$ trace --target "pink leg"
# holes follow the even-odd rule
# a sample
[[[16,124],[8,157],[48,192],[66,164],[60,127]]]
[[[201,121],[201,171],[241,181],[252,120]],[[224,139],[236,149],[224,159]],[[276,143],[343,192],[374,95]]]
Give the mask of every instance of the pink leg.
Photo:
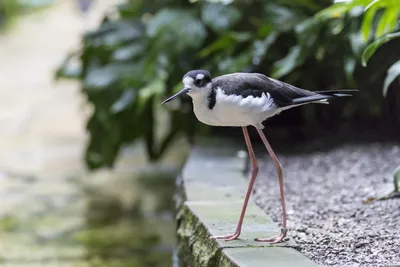
[[[232,234],[225,235],[221,236],[212,236],[211,238],[217,239],[234,240],[238,238],[241,232],[241,229],[246,210],[250,196],[251,195],[253,186],[258,173],[258,167],[254,152],[251,143],[246,127],[242,127],[244,136],[249,153],[250,158],[252,166],[252,171],[250,180],[249,184],[243,205],[239,220],[235,232]]]
[[[287,231],[286,225],[287,221],[286,214],[286,207],[284,195],[283,173],[283,170],[281,165],[277,157],[273,151],[262,130],[257,128],[257,130],[267,150],[273,161],[278,175],[280,191],[283,221],[282,225],[281,234],[278,235],[271,238],[261,239],[260,238],[256,239],[256,241],[263,242],[270,242],[273,244],[275,244],[280,242],[286,237]]]

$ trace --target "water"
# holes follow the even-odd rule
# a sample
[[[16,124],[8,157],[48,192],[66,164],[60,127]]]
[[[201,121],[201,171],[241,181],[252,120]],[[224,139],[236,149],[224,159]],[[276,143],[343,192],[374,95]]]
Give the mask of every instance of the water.
[[[173,266],[175,249],[175,230],[173,194],[175,190],[175,178],[184,161],[186,151],[171,152],[161,164],[151,165],[145,163],[142,150],[137,148],[125,151],[114,171],[104,170],[89,174],[85,173],[48,180],[38,178],[24,179],[16,177],[10,178],[9,185],[1,188],[2,198],[11,202],[20,201],[18,208],[0,214],[0,266],[105,266],[109,267],[130,266],[163,267]]]

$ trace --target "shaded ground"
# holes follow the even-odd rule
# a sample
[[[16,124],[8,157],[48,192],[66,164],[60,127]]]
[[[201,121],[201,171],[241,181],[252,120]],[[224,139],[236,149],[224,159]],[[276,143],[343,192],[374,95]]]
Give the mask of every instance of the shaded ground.
[[[400,163],[400,144],[375,144],[366,145],[346,145],[323,151],[306,154],[278,155],[284,168],[288,218],[289,236],[294,239],[299,246],[300,251],[318,263],[327,266],[384,266],[400,264],[400,199],[395,199],[364,204],[363,201],[371,197],[381,196],[393,190],[392,177],[392,172]],[[271,160],[264,157],[255,190],[255,200],[276,222],[281,222],[281,212],[277,179]]]

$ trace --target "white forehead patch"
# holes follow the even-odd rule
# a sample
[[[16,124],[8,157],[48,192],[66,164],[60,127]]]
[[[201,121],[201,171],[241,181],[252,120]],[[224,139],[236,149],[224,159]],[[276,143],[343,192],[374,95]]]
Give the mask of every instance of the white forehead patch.
[[[199,74],[196,75],[196,79],[199,79],[200,80],[204,78],[204,74],[199,73]]]
[[[193,84],[193,79],[190,77],[188,76],[184,78],[182,82],[187,86],[191,87]]]

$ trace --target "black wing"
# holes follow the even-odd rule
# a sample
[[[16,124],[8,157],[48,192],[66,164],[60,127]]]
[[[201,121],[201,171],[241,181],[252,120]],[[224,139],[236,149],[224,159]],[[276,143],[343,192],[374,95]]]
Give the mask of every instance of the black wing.
[[[285,106],[294,104],[295,99],[317,95],[317,93],[305,90],[280,81],[268,77],[259,73],[234,73],[216,77],[212,81],[215,88],[220,87],[227,94],[242,95],[240,96],[247,97],[251,95],[255,97],[261,97],[262,94],[269,93],[274,100],[275,103],[279,106]]]

